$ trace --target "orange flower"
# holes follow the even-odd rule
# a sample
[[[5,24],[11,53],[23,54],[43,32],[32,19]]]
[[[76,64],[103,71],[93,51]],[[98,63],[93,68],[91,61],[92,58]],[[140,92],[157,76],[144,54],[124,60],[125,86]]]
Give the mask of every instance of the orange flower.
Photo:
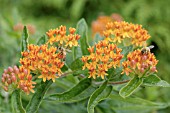
[[[90,74],[89,78],[93,77],[95,80],[96,76],[96,75],[102,78],[103,80],[105,76],[109,74],[107,74],[108,69],[112,68],[113,67],[115,68],[120,65],[120,60],[122,59],[123,55],[121,53],[122,50],[119,48],[114,44],[110,44],[107,40],[102,40],[104,41],[99,41],[96,45],[88,48],[88,50],[90,53],[90,55],[88,56],[82,56],[82,61],[84,62],[83,71],[86,67],[89,71],[89,75]]]
[[[37,78],[43,78],[43,82],[44,81],[52,79],[54,83],[55,82],[55,78],[57,78],[56,74],[58,74],[60,76],[62,74],[61,70],[62,66],[63,68],[64,62],[60,61],[63,59],[58,58],[59,54],[60,53],[55,53],[57,52],[57,48],[52,46],[48,48],[48,45],[44,45],[38,46],[34,45],[30,44],[32,45],[28,45],[28,51],[21,52],[24,58],[20,59],[20,63],[22,64],[24,68],[34,72],[35,73],[41,73],[41,75]]]
[[[153,53],[148,52],[147,54],[144,54],[140,51],[142,50],[137,49],[139,50],[136,50],[132,52],[127,55],[127,60],[123,62],[122,63],[124,69],[123,70],[122,75],[124,72],[127,76],[128,75],[131,73],[137,74],[139,76],[141,76],[139,77],[146,75],[144,74],[149,75],[150,73],[157,72],[156,67],[156,66],[158,62],[158,59],[157,61]]]
[[[123,40],[126,45],[130,42],[130,44],[137,46],[144,46],[146,42],[150,37],[150,36],[146,30],[142,28],[142,26],[141,25],[129,23],[123,21],[121,22],[111,22],[106,25],[106,30],[103,32],[105,37],[106,37],[106,39],[112,42],[116,42],[121,43]],[[126,42],[127,41],[129,42]]]
[[[66,26],[61,26],[58,28],[49,30],[46,34],[48,35],[49,39],[47,43],[50,43],[52,45],[53,43],[57,43],[59,47],[64,47],[65,45],[65,48],[70,48],[74,46],[78,46],[78,40],[80,39],[80,35],[76,34],[75,33],[76,29],[75,28],[71,28],[70,26],[69,31],[70,34],[66,35]]]

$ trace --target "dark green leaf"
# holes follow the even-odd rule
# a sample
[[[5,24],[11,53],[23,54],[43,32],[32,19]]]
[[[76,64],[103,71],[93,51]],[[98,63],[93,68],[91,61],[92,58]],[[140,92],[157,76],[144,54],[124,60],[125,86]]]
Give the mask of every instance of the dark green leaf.
[[[78,58],[72,62],[70,66],[70,69],[73,70],[82,70],[83,63],[81,59],[79,58]]]
[[[81,50],[83,55],[88,55],[89,53],[90,52],[86,49],[89,47],[88,40],[87,42],[88,36],[87,38],[88,34],[87,36],[88,28],[86,22],[84,19],[81,19],[77,24],[77,29],[76,27],[77,31],[77,35],[78,34],[81,36],[80,41]]]
[[[89,99],[87,108],[88,112],[89,113],[94,113],[94,109],[97,104],[102,100],[106,99],[110,94],[112,90],[112,86],[108,86],[107,88],[107,81],[105,81],[95,92],[91,95]]]
[[[45,100],[55,101],[60,102],[68,102],[66,103],[75,102],[81,100],[89,96],[90,95],[86,92],[89,91],[89,93],[93,91],[94,89],[94,88],[89,86],[91,86],[91,79],[87,78],[86,78],[81,81],[75,86],[69,90],[65,92],[61,93],[53,94],[46,97]]]
[[[27,113],[36,113],[42,101],[44,96],[52,83],[52,80],[44,82],[42,81],[40,85],[37,89],[31,100],[29,102],[26,108]]]
[[[14,91],[13,92],[11,98],[11,99],[12,113],[26,113],[26,112],[22,105],[21,99],[20,90],[16,90]]]
[[[28,34],[26,26],[25,25],[23,31],[22,36],[22,40],[21,47],[21,51],[23,51],[27,50],[28,40]]]
[[[143,84],[147,86],[152,86],[165,87],[170,87],[170,84],[169,83],[165,81],[160,79],[156,74],[152,74],[154,75],[150,75],[144,79]]]
[[[133,79],[128,82],[126,86],[122,87],[119,93],[121,97],[122,96],[124,98],[129,96],[140,86],[143,82],[143,78],[138,78],[140,77],[135,76]]]
[[[44,35],[37,41],[37,45],[41,45],[46,43],[47,41],[47,39],[45,35]]]

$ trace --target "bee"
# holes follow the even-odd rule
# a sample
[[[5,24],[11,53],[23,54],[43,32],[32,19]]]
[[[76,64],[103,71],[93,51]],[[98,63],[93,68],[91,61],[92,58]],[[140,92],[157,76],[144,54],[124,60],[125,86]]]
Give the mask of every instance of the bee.
[[[69,52],[71,51],[62,47],[58,47],[59,53],[58,57],[61,59],[63,59],[63,61],[65,61],[67,52]]]
[[[147,47],[143,47],[141,51],[142,54],[147,54],[151,51],[149,50],[155,47],[152,45],[151,45]]]

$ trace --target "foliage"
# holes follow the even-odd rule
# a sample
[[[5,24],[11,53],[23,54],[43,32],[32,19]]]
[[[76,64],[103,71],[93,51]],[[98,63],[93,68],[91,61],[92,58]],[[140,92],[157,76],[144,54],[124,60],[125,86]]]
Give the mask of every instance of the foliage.
[[[20,31],[14,31],[13,27],[18,23],[24,23],[22,24],[33,23],[38,28],[35,35],[29,34],[28,42],[34,44],[41,45],[47,42],[47,36],[43,35],[47,30],[63,24],[69,26],[73,26],[77,29],[76,33],[82,36],[79,41],[79,46],[71,48],[71,52],[67,53],[66,61],[62,69],[68,75],[57,79],[56,82],[47,87],[45,92],[41,93],[41,81],[36,78],[35,94],[25,95],[22,90],[21,93],[22,100],[19,95],[15,99],[15,92],[17,95],[17,91],[7,93],[2,90],[0,82],[0,112],[5,113],[15,112],[13,108],[15,108],[16,112],[25,110],[32,112],[31,110],[43,113],[48,112],[57,112],[66,113],[70,110],[70,113],[85,113],[88,111],[98,113],[134,113],[138,112],[143,113],[158,112],[165,113],[169,112],[169,104],[170,100],[169,91],[169,81],[170,83],[169,74],[170,74],[169,67],[169,54],[170,56],[169,47],[170,44],[169,39],[169,22],[170,24],[169,0],[165,1],[147,0],[126,0],[112,1],[108,0],[104,1],[96,0],[91,1],[89,0],[75,0],[73,1],[65,0],[47,1],[49,0],[37,1],[26,0],[22,1],[13,1],[9,0],[3,1],[0,0],[2,8],[0,15],[0,53],[1,51],[0,60],[0,74],[2,74],[4,68],[10,65],[15,65],[19,66],[20,51],[24,51],[20,47],[22,43],[27,41],[20,36],[25,34]],[[151,34],[152,38],[148,40],[149,44],[153,44],[155,48],[151,50],[159,61],[157,67],[158,75],[154,74],[142,78],[127,76],[124,74],[120,76],[122,68],[116,69],[111,69],[108,71],[109,75],[105,81],[98,78],[94,80],[87,78],[88,74],[88,70],[82,70],[83,63],[80,58],[84,55],[89,55],[89,51],[87,49],[89,45],[93,46],[104,38],[99,35],[96,35],[93,40],[90,35],[90,27],[91,21],[95,19],[97,15],[99,15],[104,12],[104,15],[109,15],[112,13],[119,13],[123,17],[125,21],[142,24],[149,32]],[[121,47],[122,52],[125,56],[134,49],[131,45],[128,47]],[[80,20],[76,26],[76,21],[82,17],[86,18]],[[121,62],[126,61],[125,57]],[[9,8],[4,8],[6,7],[8,3]],[[35,73],[30,73],[34,76]],[[35,96],[37,95],[42,97]]]

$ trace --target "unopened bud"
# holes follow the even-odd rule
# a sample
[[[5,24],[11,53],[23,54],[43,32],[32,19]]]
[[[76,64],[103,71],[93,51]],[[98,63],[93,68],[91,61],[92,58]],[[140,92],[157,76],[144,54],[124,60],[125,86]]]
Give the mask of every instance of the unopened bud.
[[[2,83],[5,83],[5,80],[3,76],[1,79]]]
[[[3,89],[7,92],[8,91],[8,87],[6,86],[4,86]]]
[[[153,72],[156,72],[157,71],[155,66],[153,66],[153,68],[152,66],[150,70]]]
[[[10,84],[12,83],[12,80],[9,78],[8,77],[7,83]]]
[[[7,74],[8,73],[7,69],[4,69],[4,73]]]
[[[15,82],[16,80],[16,76],[15,75],[10,78],[12,78],[12,82]]]
[[[28,72],[25,68],[24,70],[24,74],[27,75],[28,73]]]
[[[8,67],[8,71],[11,72],[13,72],[13,68],[12,67]]]
[[[23,90],[25,91],[23,92],[28,92],[28,88],[26,87],[25,86]]]

